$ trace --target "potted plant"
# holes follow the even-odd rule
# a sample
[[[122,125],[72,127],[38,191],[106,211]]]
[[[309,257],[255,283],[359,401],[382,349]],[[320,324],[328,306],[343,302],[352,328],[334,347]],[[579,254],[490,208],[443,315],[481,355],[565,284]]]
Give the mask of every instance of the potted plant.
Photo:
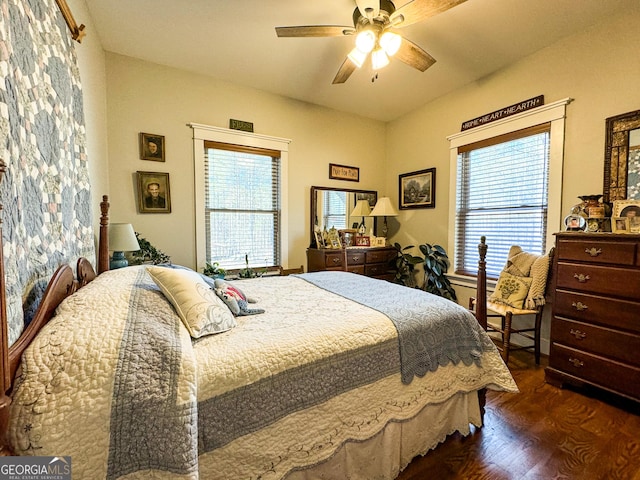
[[[132,265],[150,264],[159,265],[157,264],[171,263],[170,257],[160,250],[155,247],[137,232],[134,233],[141,249],[130,253],[129,263]]]
[[[426,243],[420,245],[419,248],[424,257],[423,261],[424,275],[424,282],[422,289],[426,291],[443,297],[453,301],[457,301],[457,297],[455,291],[446,275],[449,265],[449,260],[445,249],[439,245],[433,245]]]
[[[409,287],[416,287],[414,275],[415,266],[424,260],[420,257],[411,255],[408,251],[414,248],[414,246],[410,245],[403,248],[398,242],[393,245],[397,252],[397,256],[395,259],[396,273],[394,282]]]
[[[212,278],[216,278],[223,279],[225,278],[226,271],[220,266],[218,262],[211,263],[207,262],[203,270],[203,274]]]

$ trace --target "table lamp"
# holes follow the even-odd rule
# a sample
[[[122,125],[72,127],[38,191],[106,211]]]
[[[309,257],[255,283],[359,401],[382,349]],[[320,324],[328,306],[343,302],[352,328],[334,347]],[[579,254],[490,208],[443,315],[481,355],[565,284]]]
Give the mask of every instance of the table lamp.
[[[362,234],[366,233],[365,221],[364,217],[369,215],[371,211],[368,200],[364,199],[362,200],[358,200],[354,208],[351,212],[350,216],[353,217],[361,216],[362,220],[359,229],[359,233]]]
[[[370,216],[380,216],[384,217],[382,229],[382,236],[386,239],[388,231],[387,220],[387,216],[397,216],[398,214],[388,197],[381,197],[377,202],[373,210],[371,211]]]
[[[109,226],[109,250],[113,251],[113,255],[110,261],[110,269],[112,270],[125,267],[129,264],[124,255],[124,251],[135,251],[140,250],[140,247],[131,224],[119,223],[115,223],[110,225]]]

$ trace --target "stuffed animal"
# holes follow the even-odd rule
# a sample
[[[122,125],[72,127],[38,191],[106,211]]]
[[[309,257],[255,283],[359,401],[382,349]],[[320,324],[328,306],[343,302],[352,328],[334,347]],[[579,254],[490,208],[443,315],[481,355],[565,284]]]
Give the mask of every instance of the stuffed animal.
[[[255,303],[255,300],[246,298],[247,297],[240,289],[233,285],[220,279],[216,279],[214,291],[215,291],[219,298],[221,298],[235,316],[250,315],[264,313],[264,309],[257,308],[253,309],[248,307],[248,303]]]

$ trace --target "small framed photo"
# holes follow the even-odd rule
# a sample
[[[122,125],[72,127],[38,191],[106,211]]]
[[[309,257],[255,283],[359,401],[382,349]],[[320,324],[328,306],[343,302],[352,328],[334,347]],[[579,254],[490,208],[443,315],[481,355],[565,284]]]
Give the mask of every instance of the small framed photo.
[[[436,185],[435,180],[436,168],[422,170],[399,175],[399,209],[426,208],[435,208],[435,189]]]
[[[139,137],[140,159],[147,160],[165,162],[165,136],[140,132]]]
[[[337,249],[341,249],[342,247],[339,231],[333,227],[328,231],[327,240],[325,246],[326,248]]]
[[[640,200],[615,200],[614,202],[612,216],[616,218],[621,217],[625,217],[629,219],[628,231],[632,233],[640,233]],[[612,232],[613,230],[613,224],[612,226]]]
[[[566,231],[584,231],[587,227],[585,218],[579,215],[567,215],[564,220]]]
[[[355,237],[355,245],[358,246],[365,246],[369,247],[370,245],[370,237],[368,236],[361,236],[359,235]]]
[[[137,178],[138,200],[139,213],[171,213],[171,203],[169,177],[169,173],[137,171]]]
[[[630,221],[629,217],[611,217],[611,228],[613,233],[630,233]]]
[[[314,239],[315,237],[316,248],[320,249],[325,248],[322,232],[318,231],[314,231]]]
[[[386,245],[386,238],[384,237],[375,237],[373,244],[373,246],[378,247],[385,247]]]

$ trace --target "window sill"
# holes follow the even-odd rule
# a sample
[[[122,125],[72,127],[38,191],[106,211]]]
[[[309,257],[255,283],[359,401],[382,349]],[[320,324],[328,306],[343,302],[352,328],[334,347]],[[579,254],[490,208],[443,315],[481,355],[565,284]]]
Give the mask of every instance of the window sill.
[[[477,277],[473,276],[462,275],[456,274],[447,275],[452,285],[462,287],[471,288],[475,289],[477,285]],[[498,280],[493,279],[487,279],[487,291],[494,291]]]

